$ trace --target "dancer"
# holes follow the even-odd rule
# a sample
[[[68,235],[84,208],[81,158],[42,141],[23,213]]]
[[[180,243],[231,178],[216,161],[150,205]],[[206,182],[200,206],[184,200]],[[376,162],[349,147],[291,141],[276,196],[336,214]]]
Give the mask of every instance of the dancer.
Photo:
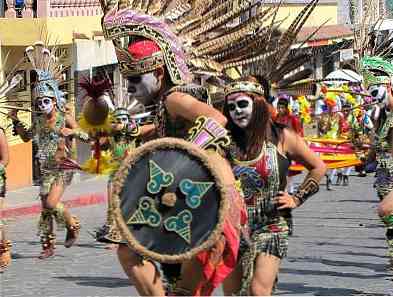
[[[289,98],[287,98],[283,96],[282,96],[278,98],[277,107],[277,115],[275,119],[275,122],[286,126],[297,134],[302,137],[304,136],[304,133],[302,125],[300,120],[299,117],[291,113],[289,109]]]
[[[82,115],[80,120],[81,126],[84,130],[90,134],[90,139],[95,139],[93,157],[84,164],[82,168],[93,174],[109,174],[107,190],[108,203],[111,201],[111,196],[113,184],[113,178],[120,165],[123,160],[129,153],[133,149],[140,143],[140,130],[137,124],[131,118],[127,106],[129,101],[114,97],[112,81],[106,77],[97,77],[93,79],[86,78],[79,84],[86,94],[84,98],[85,103],[82,109]],[[108,204],[106,224],[96,232],[95,238],[100,242],[109,243],[107,249],[112,249],[117,246],[115,243],[121,242],[122,238],[119,232],[114,226],[114,221],[111,206]],[[101,116],[101,123],[97,121],[100,110],[107,110],[106,117]],[[90,105],[96,108],[94,112]],[[109,150],[109,155],[104,153]],[[105,106],[109,108],[98,108]],[[89,124],[91,122],[96,125]]]
[[[4,201],[6,193],[6,172],[5,170],[8,164],[9,160],[8,144],[7,141],[4,129],[1,128],[0,131],[0,213],[4,207]],[[6,222],[0,218],[0,273],[4,270],[10,265],[11,261],[11,241],[7,239],[6,228]]]
[[[370,155],[370,159],[375,157],[377,163],[375,187],[380,201],[378,208],[378,214],[385,225],[386,229],[386,237],[388,245],[388,255],[390,258],[390,264],[393,265],[393,167],[392,144],[393,112],[393,97],[391,81],[393,77],[393,66],[390,62],[385,60],[381,57],[366,57],[361,60],[362,72],[365,79],[365,84],[370,94],[375,102],[379,102],[381,108],[378,119],[375,123],[375,128],[376,132],[373,150]]]
[[[61,161],[73,153],[72,138],[78,138],[84,141],[88,140],[87,135],[78,130],[77,124],[73,117],[66,111],[64,93],[60,91],[59,86],[62,68],[57,65],[56,60],[52,52],[46,48],[42,42],[38,42],[26,49],[26,54],[35,71],[37,78],[32,87],[32,102],[41,114],[37,120],[34,127],[27,129],[23,123],[17,118],[17,113],[13,113],[14,119],[13,124],[15,130],[25,142],[29,141],[36,135],[38,140],[38,156],[40,160],[41,179],[40,186],[40,195],[42,206],[42,210],[39,225],[39,233],[41,237],[42,251],[39,258],[44,259],[54,255],[55,243],[54,220],[59,227],[65,226],[67,230],[64,246],[69,249],[76,241],[79,235],[80,223],[79,219],[71,214],[61,201],[62,196],[66,187],[72,180],[72,172],[66,172],[59,168]]]
[[[128,93],[146,106],[157,105],[156,118],[156,132],[158,137],[168,136],[182,138],[187,137],[189,128],[193,126],[196,119],[202,115],[215,120],[215,121],[225,127],[227,120],[220,112],[205,103],[209,99],[205,88],[191,83],[191,77],[179,39],[173,34],[167,24],[162,20],[132,8],[121,10],[116,14],[114,7],[104,6],[103,9],[106,14],[103,21],[104,30],[106,37],[114,40],[121,72],[128,81]],[[167,290],[169,294],[179,294],[194,295],[198,289],[203,295],[210,294],[216,285],[209,283],[213,281],[218,284],[228,272],[216,273],[211,280],[204,281],[202,276],[204,273],[203,268],[196,259],[177,264],[161,264],[165,279],[163,280],[155,263],[143,258],[128,247],[123,240],[118,249],[118,258],[124,270],[141,295],[150,296],[164,296]],[[216,255],[226,263],[225,253],[232,248],[226,248]],[[127,28],[123,36],[119,36],[117,28]],[[209,270],[215,270],[216,264],[207,263]],[[119,8],[125,8],[125,1],[119,1]],[[229,245],[223,237],[225,247]],[[189,278],[192,273],[195,277]],[[167,284],[165,289],[164,280]]]
[[[243,295],[270,295],[279,270],[280,260],[286,256],[288,243],[288,235],[287,212],[302,205],[307,199],[319,190],[318,183],[325,173],[326,169],[324,164],[308,147],[301,137],[289,129],[272,122],[268,104],[265,99],[262,85],[254,77],[246,77],[225,87],[225,99],[224,114],[229,118],[228,127],[233,137],[234,145],[230,153],[230,157],[235,175],[241,182],[248,213],[248,221],[251,234],[249,243],[241,242],[240,258],[238,266],[234,273],[225,281],[225,294],[229,295],[237,292]],[[294,195],[284,192],[291,160],[295,160],[305,165],[309,172],[304,181]]]
[[[11,264],[11,249],[12,245],[10,240],[8,239],[6,227],[6,221],[1,216],[4,206],[6,194],[6,168],[9,162],[9,153],[8,144],[4,128],[0,128],[0,272],[2,272]],[[13,106],[14,103],[24,103],[18,100],[14,100],[10,101],[6,100],[8,93],[18,85],[23,78],[19,73],[15,75],[12,71],[5,80],[0,80],[0,99],[3,99],[0,105],[0,110],[2,107],[6,109],[1,111],[2,114],[12,118],[11,113],[15,113],[19,110],[30,111],[22,107]],[[12,78],[9,82],[7,78]]]

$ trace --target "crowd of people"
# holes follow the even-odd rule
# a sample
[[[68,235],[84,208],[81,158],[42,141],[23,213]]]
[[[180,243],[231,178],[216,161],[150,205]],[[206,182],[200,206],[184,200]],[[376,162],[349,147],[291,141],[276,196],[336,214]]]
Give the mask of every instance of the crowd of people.
[[[109,175],[107,191],[108,200],[106,224],[96,233],[97,240],[116,250],[120,264],[140,295],[146,296],[183,295],[209,295],[222,283],[225,295],[272,295],[277,280],[281,260],[286,257],[292,226],[292,210],[302,206],[309,198],[318,192],[321,179],[326,175],[328,191],[332,184],[347,186],[354,166],[361,177],[368,171],[376,171],[375,188],[380,199],[378,213],[385,225],[389,254],[393,260],[393,165],[392,159],[393,97],[392,83],[393,65],[385,57],[371,51],[360,57],[357,68],[359,79],[337,78],[306,82],[319,85],[317,94],[302,94],[284,86],[282,82],[297,58],[289,53],[300,29],[317,4],[318,0],[312,0],[285,31],[279,28],[274,16],[267,28],[258,20],[269,15],[258,3],[245,3],[229,12],[217,4],[194,0],[174,8],[166,1],[158,1],[150,7],[124,1],[103,1],[103,31],[106,38],[113,41],[121,73],[127,85],[127,99],[116,98],[112,82],[106,77],[85,78],[80,83],[84,96],[83,109],[77,122],[68,107],[60,87],[62,70],[53,54],[41,41],[26,49],[26,58],[37,75],[32,85],[32,106],[39,116],[31,128],[19,120],[17,106],[7,115],[12,119],[14,132],[24,141],[35,139],[40,167],[40,194],[42,209],[39,226],[42,249],[39,258],[43,260],[55,254],[55,224],[66,228],[65,248],[71,248],[79,236],[80,222],[60,201],[74,170]],[[8,151],[4,131],[0,131],[0,208],[5,197],[5,169],[8,163]],[[11,244],[5,231],[5,223],[0,221],[0,267],[6,268],[11,260]],[[265,67],[260,72],[232,78],[224,70],[263,60]],[[76,162],[75,140],[90,143],[92,148],[91,158],[81,165]],[[255,6],[261,9],[257,16],[237,25],[226,26],[245,10]],[[155,112],[146,112],[152,121],[138,122],[139,117],[133,113],[134,102]],[[221,93],[225,101],[221,108],[210,103],[210,90]],[[183,157],[176,159],[176,168],[167,164],[176,148]],[[291,176],[304,171],[304,180],[296,187]],[[203,220],[203,206],[216,221]],[[314,125],[318,133],[313,137],[305,131]],[[170,237],[180,244],[168,245]],[[214,81],[214,88],[207,88],[208,81]],[[179,186],[171,190],[171,186],[178,181]],[[129,188],[135,181],[138,188]],[[201,177],[204,169],[210,172]],[[197,157],[204,161],[195,163]]]

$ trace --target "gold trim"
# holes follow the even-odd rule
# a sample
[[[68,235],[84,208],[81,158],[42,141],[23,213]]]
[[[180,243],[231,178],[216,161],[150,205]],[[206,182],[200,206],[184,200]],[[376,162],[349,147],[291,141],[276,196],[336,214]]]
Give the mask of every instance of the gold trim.
[[[225,87],[224,92],[224,96],[226,97],[230,95],[231,94],[239,92],[249,92],[257,94],[264,96],[264,91],[263,86],[259,84],[254,82],[246,81],[238,81],[240,82],[236,82],[232,83]]]

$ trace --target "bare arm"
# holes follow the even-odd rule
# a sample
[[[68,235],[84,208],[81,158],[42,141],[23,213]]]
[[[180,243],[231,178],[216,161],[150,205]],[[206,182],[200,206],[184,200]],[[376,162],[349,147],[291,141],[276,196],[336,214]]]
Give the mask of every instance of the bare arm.
[[[75,119],[69,114],[66,114],[65,118],[66,124],[66,128],[63,128],[61,131],[63,135],[63,136],[67,137],[68,136],[73,136],[84,142],[89,142],[90,139],[89,138],[88,134],[84,132],[79,129],[79,126]]]
[[[8,165],[9,161],[9,152],[8,145],[5,133],[4,132],[1,128],[0,131],[0,164],[4,166],[5,167]]]
[[[274,198],[279,205],[278,209],[295,208],[304,203],[309,197],[318,192],[319,188],[318,184],[326,172],[326,166],[320,158],[310,149],[302,138],[294,132],[284,128],[284,137],[283,150],[295,160],[304,165],[309,171],[303,182],[295,194],[291,196],[286,193],[280,192],[278,197]]]
[[[204,116],[213,119],[219,123],[223,126],[226,126],[227,121],[226,117],[220,112],[211,106],[210,106],[187,94],[178,92],[174,92],[168,96],[165,102],[169,114],[175,118],[180,117],[192,122],[193,122],[200,116]]]
[[[144,125],[140,126],[140,134],[143,140],[144,139],[150,139],[155,135],[157,131],[156,130],[156,126],[153,124],[146,124],[148,125]]]
[[[17,135],[19,135],[21,139],[25,142],[29,142],[33,137],[32,128],[26,128],[24,124],[21,121],[17,120],[13,120],[13,124],[14,130],[15,131]]]
[[[325,174],[326,170],[326,166],[322,160],[309,148],[304,140],[300,136],[293,132],[287,129],[284,129],[284,140],[283,149],[291,158],[305,166],[309,172],[306,178],[311,177],[319,182]]]

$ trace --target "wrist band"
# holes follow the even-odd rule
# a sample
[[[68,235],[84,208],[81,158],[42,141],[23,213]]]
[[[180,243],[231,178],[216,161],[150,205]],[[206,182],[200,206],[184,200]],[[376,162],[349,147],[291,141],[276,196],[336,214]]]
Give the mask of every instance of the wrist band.
[[[293,195],[298,205],[299,206],[303,204],[308,198],[315,194],[319,191],[319,185],[317,181],[313,178],[307,178],[299,188],[295,194]]]

